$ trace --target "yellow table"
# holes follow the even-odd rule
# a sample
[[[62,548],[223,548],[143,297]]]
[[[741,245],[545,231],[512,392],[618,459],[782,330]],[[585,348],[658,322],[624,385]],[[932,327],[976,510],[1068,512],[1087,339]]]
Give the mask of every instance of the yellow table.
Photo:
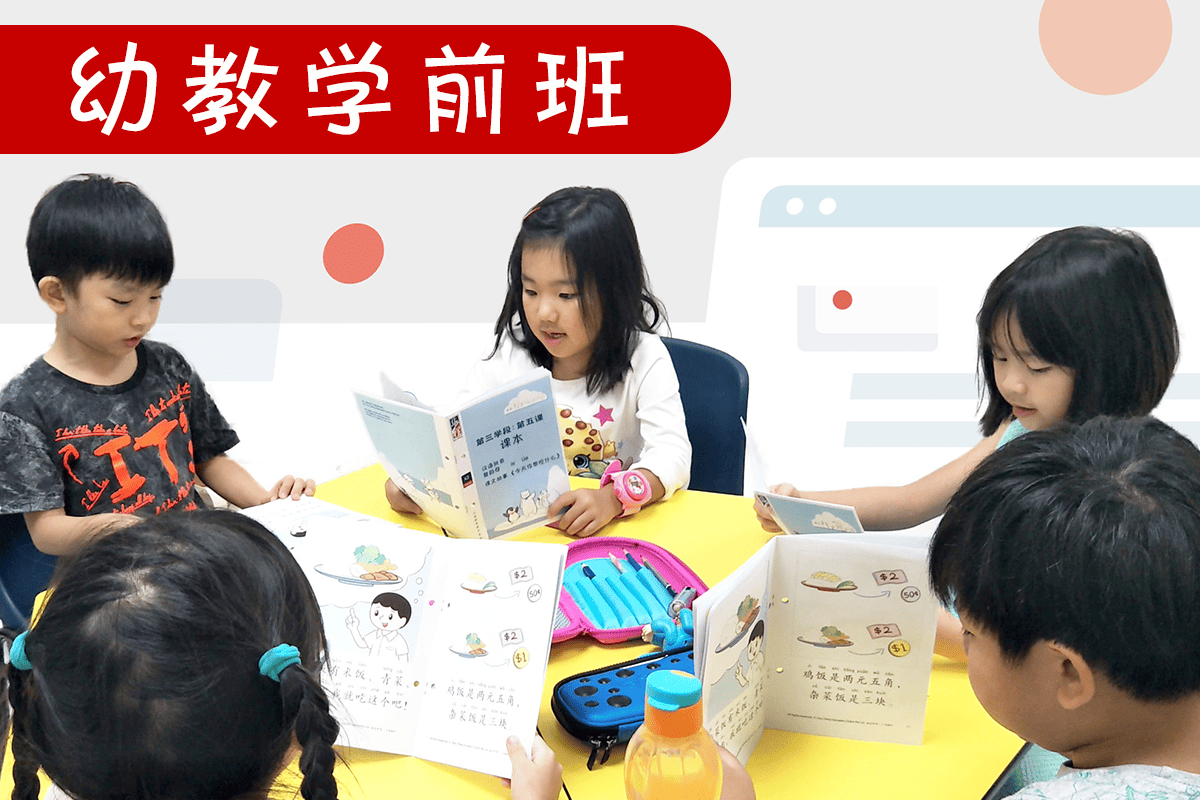
[[[991,720],[978,704],[968,684],[965,667],[939,658],[935,661],[927,709],[924,742],[921,747],[861,742],[767,730],[747,765],[760,798],[907,798],[959,800],[982,797],[1024,743]],[[711,586],[726,576],[771,538],[758,526],[747,498],[687,491],[609,526],[603,534],[651,540],[676,554]],[[586,764],[591,747],[563,733],[550,708],[550,688],[564,677],[652,652],[653,648],[638,642],[607,646],[584,636],[553,646],[538,727],[564,767],[564,780],[573,800],[616,800],[623,797],[623,747],[615,748],[607,765],[588,772]],[[497,778],[410,757],[347,749],[337,772],[341,797],[362,800],[387,800],[413,792],[436,792],[437,798],[510,797]],[[424,519],[395,514],[383,496],[384,471],[375,465],[320,485],[320,499],[440,535],[440,530]],[[516,537],[527,541],[568,542],[571,537],[543,527]],[[11,769],[0,780],[0,798],[12,795]]]
[[[1024,743],[990,719],[973,697],[964,666],[937,657],[931,681],[923,746],[912,746],[861,742],[768,730],[747,765],[760,798],[833,798],[981,798]],[[729,574],[771,538],[758,525],[747,498],[687,491],[614,523],[601,534],[652,540],[679,556],[711,586]],[[623,747],[615,748],[608,764],[589,772],[585,766],[591,747],[563,733],[550,708],[550,690],[556,682],[573,674],[636,657],[655,649],[645,644],[600,645],[587,636],[553,646],[538,727],[564,767],[564,780],[573,800],[616,800],[623,797]],[[407,776],[420,764],[419,781],[392,785],[433,786],[433,772],[440,773],[451,796],[461,797],[469,784],[478,796],[506,795],[493,778],[421,761],[354,751],[350,757],[356,774],[366,788],[376,766],[389,770],[404,769]],[[324,500],[435,532],[436,528],[422,520],[399,516],[388,507],[381,488],[386,476],[380,467],[371,467],[321,485],[317,495]],[[568,542],[570,537],[545,527],[517,537],[529,541]]]

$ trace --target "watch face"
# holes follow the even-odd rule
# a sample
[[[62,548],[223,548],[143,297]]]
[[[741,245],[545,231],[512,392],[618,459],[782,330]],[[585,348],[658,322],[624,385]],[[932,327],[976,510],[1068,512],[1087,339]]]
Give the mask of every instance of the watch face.
[[[624,476],[624,488],[634,502],[640,502],[646,498],[650,492],[650,488],[648,484],[637,471],[632,471]]]

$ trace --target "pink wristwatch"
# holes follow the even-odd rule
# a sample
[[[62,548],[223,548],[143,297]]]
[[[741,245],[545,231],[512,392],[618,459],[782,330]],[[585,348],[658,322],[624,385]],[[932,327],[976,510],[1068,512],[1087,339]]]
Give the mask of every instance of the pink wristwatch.
[[[640,510],[651,498],[651,487],[643,473],[634,469],[622,471],[620,461],[613,461],[603,473],[600,484],[601,488],[611,482],[614,488],[614,493],[623,506],[622,516],[629,516]]]

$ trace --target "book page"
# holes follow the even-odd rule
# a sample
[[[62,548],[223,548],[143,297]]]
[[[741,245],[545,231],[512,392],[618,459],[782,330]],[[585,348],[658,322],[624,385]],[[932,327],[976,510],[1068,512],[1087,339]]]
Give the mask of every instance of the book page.
[[[329,647],[329,668],[322,676],[334,714],[343,728],[338,744],[384,752],[409,754],[508,778],[511,767],[504,741],[512,733],[529,743],[535,734],[566,550],[564,545],[450,539],[405,528],[307,497],[299,501],[282,500],[252,509],[251,514],[285,542],[310,580],[319,603]]]
[[[506,737],[515,733],[524,744],[533,741],[540,707],[566,553],[565,545],[506,541],[446,540],[435,585],[444,587],[427,602],[439,608],[440,616],[436,630],[427,642],[429,648],[426,669],[428,684],[421,714],[421,735],[413,754],[433,760],[509,778],[512,766],[506,750]]]
[[[548,371],[538,369],[472,403],[450,419],[452,435],[457,443],[462,438],[462,451],[468,453],[472,471],[462,475],[462,484],[470,504],[475,497],[489,539],[546,524],[548,506],[570,488],[562,448],[562,439]]]
[[[774,623],[769,619],[771,566],[776,539],[772,539],[734,573],[694,600],[696,673],[702,682],[704,726],[717,742],[732,752],[744,765],[764,732],[766,716],[766,693],[765,674],[769,660],[765,645],[768,641],[767,632]]]
[[[850,534],[827,536],[778,537],[772,580],[774,603],[771,629],[768,633],[768,727],[843,738],[913,744],[921,742],[932,658],[937,605],[927,586],[925,540],[890,534]]]
[[[280,500],[247,511],[283,540],[308,577],[320,606],[328,647],[328,669],[321,675],[335,716],[343,727],[338,744],[393,753],[411,753],[422,696],[418,666],[427,646],[420,642],[421,631],[434,628],[435,610],[422,601],[429,593],[433,548],[444,540],[428,533],[407,530],[384,520],[352,512],[308,496],[298,501]]]

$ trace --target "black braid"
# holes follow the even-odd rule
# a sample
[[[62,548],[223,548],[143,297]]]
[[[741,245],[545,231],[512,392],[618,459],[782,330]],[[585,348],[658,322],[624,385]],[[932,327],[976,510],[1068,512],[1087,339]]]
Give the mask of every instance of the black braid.
[[[293,665],[279,673],[285,717],[293,718],[296,739],[302,748],[300,767],[304,776],[301,786],[301,794],[304,800],[336,800],[338,793],[333,773],[337,755],[332,746],[338,736],[339,726],[330,713],[328,698],[317,677],[301,665]]]
[[[9,665],[4,670],[7,675],[8,701],[12,708],[11,722],[12,726],[13,775],[14,787],[11,800],[38,800],[40,789],[38,773],[40,765],[35,748],[30,740],[27,725],[27,705],[25,701],[25,677],[21,671]]]

